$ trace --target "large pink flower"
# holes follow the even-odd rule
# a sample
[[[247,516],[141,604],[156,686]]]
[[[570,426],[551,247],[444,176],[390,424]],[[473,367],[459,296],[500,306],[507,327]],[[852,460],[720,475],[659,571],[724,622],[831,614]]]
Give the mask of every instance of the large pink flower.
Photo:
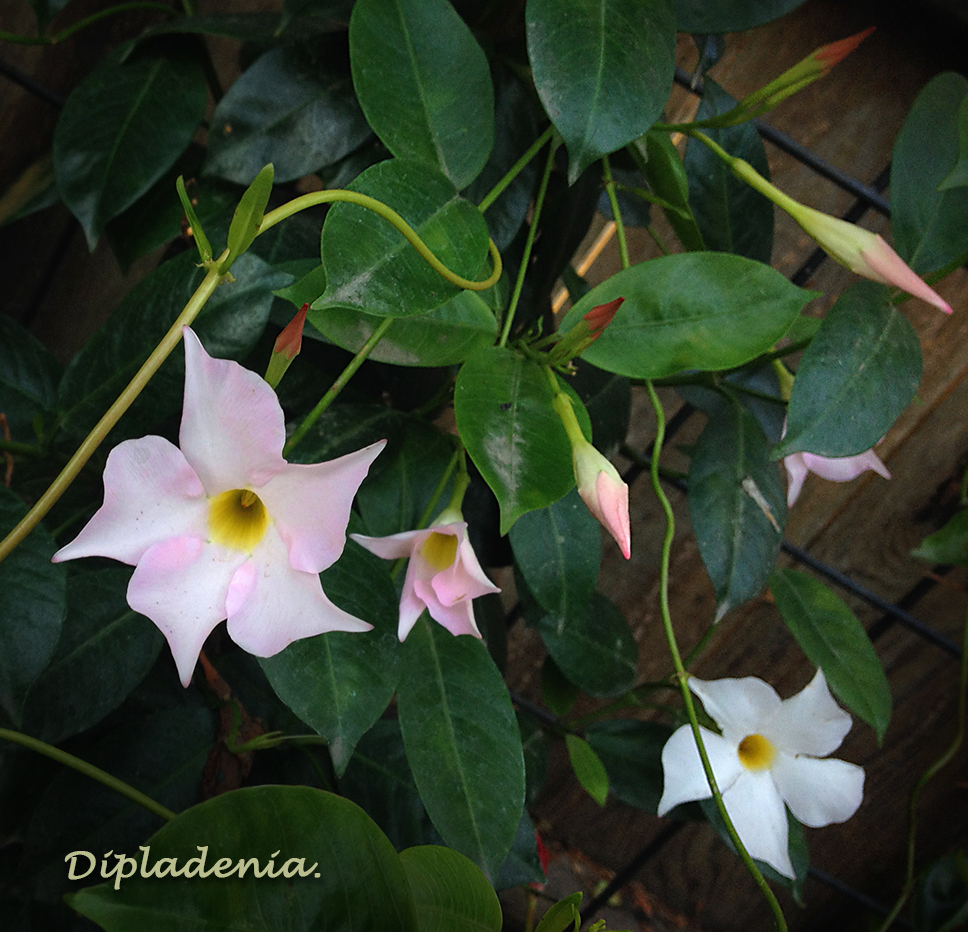
[[[273,390],[257,375],[232,361],[210,358],[191,329],[185,328],[185,396],[179,448],[156,435],[122,442],[110,452],[104,472],[105,497],[103,505],[74,541],[54,554],[55,561],[98,555],[136,566],[126,593],[130,607],[152,619],[168,640],[182,683],[187,686],[206,637],[225,618],[231,638],[255,656],[272,656],[293,641],[328,631],[365,631],[373,626],[339,609],[324,595],[318,575],[341,556],[352,500],[385,440],[324,464],[289,465],[281,455],[285,439],[284,415]]]
[[[500,591],[486,576],[466,535],[467,525],[464,520],[451,520],[445,513],[437,521],[444,521],[427,529],[405,532],[379,538],[350,534],[352,538],[373,553],[385,559],[410,558],[401,596],[398,637],[403,642],[425,608],[431,617],[454,635],[469,634],[481,638],[473,616],[472,600],[479,596]]]
[[[890,480],[891,476],[884,464],[872,449],[857,455],[844,457],[826,457],[811,453],[799,452],[786,456],[783,461],[788,476],[787,507],[792,507],[800,493],[808,473],[813,473],[827,480],[838,482],[851,481],[867,470],[876,472],[885,478]]]

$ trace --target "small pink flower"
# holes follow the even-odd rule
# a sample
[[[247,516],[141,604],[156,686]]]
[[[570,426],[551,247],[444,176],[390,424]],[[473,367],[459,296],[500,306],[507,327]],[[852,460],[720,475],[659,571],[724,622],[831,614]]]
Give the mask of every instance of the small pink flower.
[[[788,476],[788,486],[787,499],[788,507],[792,507],[799,495],[807,475],[811,472],[827,480],[838,482],[851,481],[867,470],[876,472],[885,478],[890,479],[891,475],[883,463],[872,449],[857,455],[837,458],[820,456],[812,453],[800,452],[789,455],[783,460]]]
[[[589,510],[610,534],[619,546],[624,557],[630,559],[629,489],[614,467],[591,443],[585,442],[572,444],[573,462],[578,491]]]
[[[472,600],[485,594],[500,592],[489,580],[482,569],[466,534],[467,524],[462,519],[451,520],[455,514],[444,512],[433,527],[377,538],[356,534],[349,535],[369,551],[384,559],[410,558],[401,596],[398,635],[401,642],[405,639],[425,608],[431,617],[454,635],[467,634],[482,637],[474,620]]]
[[[121,443],[109,453],[104,473],[104,504],[75,539],[53,556],[54,562],[90,556],[103,556],[136,566],[126,593],[130,607],[152,619],[168,640],[182,684],[188,686],[204,640],[220,621],[227,619],[229,636],[245,650],[261,658],[276,654],[293,641],[328,631],[366,631],[372,626],[337,607],[324,595],[318,574],[341,557],[353,497],[385,440],[329,462],[310,465],[288,464],[281,455],[286,436],[283,413],[275,394],[262,378],[232,361],[210,358],[193,332],[185,327],[185,390],[179,449],[162,437],[150,436]]]

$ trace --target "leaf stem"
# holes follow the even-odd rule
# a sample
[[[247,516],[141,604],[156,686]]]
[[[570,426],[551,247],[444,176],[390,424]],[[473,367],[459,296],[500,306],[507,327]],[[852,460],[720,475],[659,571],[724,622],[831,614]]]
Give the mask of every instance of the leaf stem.
[[[30,749],[93,779],[124,796],[156,815],[167,821],[175,820],[176,814],[126,783],[95,766],[40,740],[6,728],[0,728],[0,738]]]
[[[502,258],[492,239],[488,241],[493,267],[491,275],[483,281],[476,281],[465,278],[450,270],[442,263],[401,215],[377,199],[361,193],[342,189],[329,189],[300,196],[264,215],[257,234],[264,233],[273,226],[304,209],[329,203],[339,202],[350,203],[372,211],[395,227],[437,274],[458,287],[466,290],[481,291],[489,289],[500,279],[502,272]]]
[[[39,45],[54,45],[63,41],[82,29],[104,18],[121,13],[136,10],[151,10],[174,15],[175,11],[166,4],[149,0],[139,0],[139,2],[127,2],[97,12],[87,17],[51,36],[42,35],[34,36],[28,36],[0,31],[0,41],[7,41],[20,44]]]
[[[624,226],[618,201],[615,182],[612,174],[609,157],[605,154],[602,158],[605,186],[616,228],[616,239],[619,251],[622,269],[627,269],[631,265],[630,261]]]
[[[710,790],[727,832],[741,859],[767,901],[773,914],[777,930],[786,932],[787,926],[780,906],[774,894],[743,844],[726,810],[703,740],[694,703],[688,685],[688,675],[680,655],[669,609],[669,575],[671,550],[674,534],[674,516],[671,505],[659,479],[659,464],[665,431],[665,411],[650,379],[645,384],[657,418],[656,433],[650,467],[652,485],[666,519],[666,529],[662,546],[660,570],[660,609],[663,626],[689,722]]]
[[[170,328],[122,392],[84,440],[52,484],[25,516],[0,544],[0,562],[10,553],[42,519],[70,485],[100,444],[137,397],[170,353],[182,341],[182,327],[190,325],[224,277],[218,271],[218,263],[227,256],[227,251],[209,265],[204,278]]]
[[[518,272],[503,324],[498,346],[502,347],[506,346],[528,268],[531,254],[554,162],[555,155],[559,143],[556,139],[550,146],[538,190]]]
[[[549,126],[514,164],[494,186],[491,190],[481,201],[478,206],[482,212],[486,211],[513,181],[540,150],[552,137],[554,130],[554,126]]]
[[[386,333],[395,318],[386,317],[378,326],[336,380],[302,422],[285,444],[282,455],[286,457],[293,447],[300,441],[332,403]]]

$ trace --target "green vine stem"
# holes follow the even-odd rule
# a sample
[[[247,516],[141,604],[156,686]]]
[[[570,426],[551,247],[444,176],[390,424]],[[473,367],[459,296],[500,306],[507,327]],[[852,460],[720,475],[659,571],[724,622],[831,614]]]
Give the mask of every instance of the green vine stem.
[[[554,126],[549,126],[502,177],[481,201],[478,207],[482,212],[486,211],[513,181],[540,150],[552,137],[554,132]]]
[[[605,187],[616,227],[616,239],[620,255],[622,270],[630,268],[630,260],[624,225],[619,207],[615,181],[613,177],[609,159],[606,154],[602,158]]]
[[[506,346],[530,262],[530,258],[550,178],[559,141],[555,139],[550,146],[536,197],[531,220],[526,238],[518,272],[503,324],[498,346],[502,347]]]
[[[0,562],[12,551],[42,519],[74,480],[93,453],[172,351],[182,340],[182,328],[190,324],[214,292],[223,277],[218,271],[218,264],[229,254],[227,249],[219,259],[208,265],[206,275],[173,324],[126,387],[88,435],[51,485],[25,516],[0,544]]]
[[[62,750],[37,739],[6,728],[0,728],[0,738],[32,750],[91,778],[131,800],[166,821],[170,821],[176,818],[176,814],[126,783],[98,768]]]
[[[329,203],[341,202],[353,204],[372,211],[395,227],[431,267],[444,279],[462,289],[477,291],[487,290],[498,282],[502,273],[502,259],[495,243],[489,239],[488,244],[493,266],[492,274],[484,281],[474,281],[458,275],[446,267],[429,248],[415,231],[400,214],[378,200],[365,194],[342,189],[329,189],[300,196],[264,215],[258,234],[264,233],[273,226],[304,209]]]
[[[951,743],[941,756],[926,769],[912,790],[909,798],[908,817],[909,821],[907,845],[906,872],[905,881],[898,899],[877,932],[887,932],[896,919],[915,888],[916,807],[919,795],[930,780],[955,757],[964,741],[968,716],[968,609],[963,625],[959,677],[959,688],[956,732]]]
[[[673,510],[659,479],[659,465],[665,430],[665,413],[652,382],[646,379],[646,385],[657,419],[656,434],[650,467],[652,485],[666,519],[666,529],[662,545],[660,571],[660,610],[665,634],[692,732],[708,783],[718,811],[728,834],[740,857],[770,906],[778,932],[786,932],[787,926],[782,910],[774,894],[743,844],[728,814],[703,742],[695,706],[688,685],[688,676],[679,651],[669,608],[669,579],[671,550],[675,527]]]
[[[89,26],[102,19],[121,13],[137,10],[147,10],[161,12],[171,15],[176,13],[169,5],[149,0],[141,0],[141,2],[132,2],[124,3],[102,10],[87,17],[51,36],[40,35],[36,36],[26,36],[14,33],[0,31],[0,41],[32,45],[54,45],[62,42],[77,32]]]

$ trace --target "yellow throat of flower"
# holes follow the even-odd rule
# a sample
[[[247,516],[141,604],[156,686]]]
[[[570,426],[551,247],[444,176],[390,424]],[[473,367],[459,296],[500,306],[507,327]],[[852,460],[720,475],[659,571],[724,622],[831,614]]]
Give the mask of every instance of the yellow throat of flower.
[[[248,489],[232,489],[216,495],[210,500],[209,513],[209,528],[212,541],[223,546],[249,553],[262,541],[269,524],[269,515],[263,503],[256,493]]]
[[[743,766],[752,771],[761,771],[771,768],[776,752],[774,745],[766,738],[759,734],[750,734],[741,741],[738,747],[738,755]]]
[[[458,539],[456,535],[433,532],[423,544],[420,551],[422,556],[436,573],[446,569],[454,564],[458,545]]]

